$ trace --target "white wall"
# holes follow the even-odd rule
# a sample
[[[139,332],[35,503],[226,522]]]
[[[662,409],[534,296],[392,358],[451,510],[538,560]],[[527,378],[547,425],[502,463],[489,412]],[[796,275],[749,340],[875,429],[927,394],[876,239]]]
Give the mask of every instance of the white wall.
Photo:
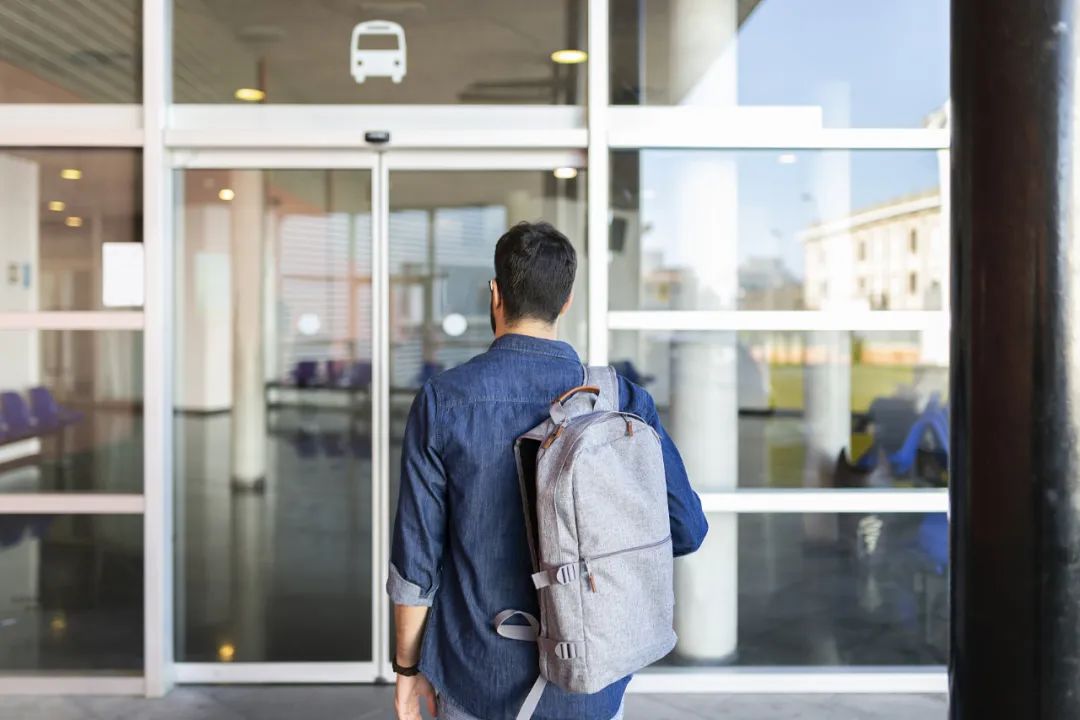
[[[0,311],[33,311],[38,308],[39,204],[39,168],[35,162],[9,155],[0,155]],[[35,331],[1,333],[4,342],[3,359],[0,363],[0,390],[23,391],[40,383],[39,334]],[[35,454],[40,447],[37,440],[0,446],[0,463]]]

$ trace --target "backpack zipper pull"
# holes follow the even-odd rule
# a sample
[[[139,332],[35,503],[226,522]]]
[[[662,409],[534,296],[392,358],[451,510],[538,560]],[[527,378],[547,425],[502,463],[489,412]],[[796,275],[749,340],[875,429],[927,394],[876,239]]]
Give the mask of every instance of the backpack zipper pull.
[[[589,568],[588,560],[583,560],[584,571],[587,578],[590,588],[593,593],[597,593],[595,578],[593,574]]]
[[[556,430],[547,437],[542,444],[543,449],[547,450],[562,433],[566,424],[565,422],[559,424],[556,428]]]

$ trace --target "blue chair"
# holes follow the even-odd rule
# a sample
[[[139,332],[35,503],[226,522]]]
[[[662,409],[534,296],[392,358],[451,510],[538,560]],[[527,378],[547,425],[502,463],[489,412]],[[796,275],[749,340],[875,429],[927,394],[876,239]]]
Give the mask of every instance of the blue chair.
[[[636,385],[644,386],[656,379],[651,375],[642,375],[637,369],[631,361],[627,360],[611,362],[611,365],[616,371],[620,375]]]
[[[294,385],[303,388],[312,387],[318,384],[318,370],[319,362],[312,360],[303,360],[297,362],[290,374]]]
[[[425,361],[420,371],[418,379],[420,384],[425,383],[433,377],[443,371],[445,367],[442,363]]]
[[[370,386],[372,379],[372,366],[370,361],[356,361],[350,366],[346,381],[347,387],[354,388],[365,388]]]
[[[39,429],[22,396],[15,392],[7,391],[0,394],[0,413],[8,430],[9,437],[33,436]]]
[[[40,428],[57,428],[77,423],[83,419],[83,413],[60,406],[48,388],[40,386],[32,388],[29,392],[30,404],[34,416]]]

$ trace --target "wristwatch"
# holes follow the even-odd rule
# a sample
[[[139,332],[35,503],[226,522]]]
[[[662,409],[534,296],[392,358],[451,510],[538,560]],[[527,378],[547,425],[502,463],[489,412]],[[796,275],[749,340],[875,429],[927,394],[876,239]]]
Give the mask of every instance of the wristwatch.
[[[392,670],[397,674],[406,677],[411,677],[417,675],[419,672],[418,664],[407,667],[399,665],[395,657],[392,660]]]

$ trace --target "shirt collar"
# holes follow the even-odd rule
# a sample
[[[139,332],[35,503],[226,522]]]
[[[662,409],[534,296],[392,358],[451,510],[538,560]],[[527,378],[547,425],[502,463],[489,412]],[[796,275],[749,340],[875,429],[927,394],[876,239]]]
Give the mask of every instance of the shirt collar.
[[[569,360],[580,363],[579,356],[571,345],[563,341],[546,339],[512,333],[508,333],[496,339],[490,347],[494,350],[507,350],[545,355]]]

